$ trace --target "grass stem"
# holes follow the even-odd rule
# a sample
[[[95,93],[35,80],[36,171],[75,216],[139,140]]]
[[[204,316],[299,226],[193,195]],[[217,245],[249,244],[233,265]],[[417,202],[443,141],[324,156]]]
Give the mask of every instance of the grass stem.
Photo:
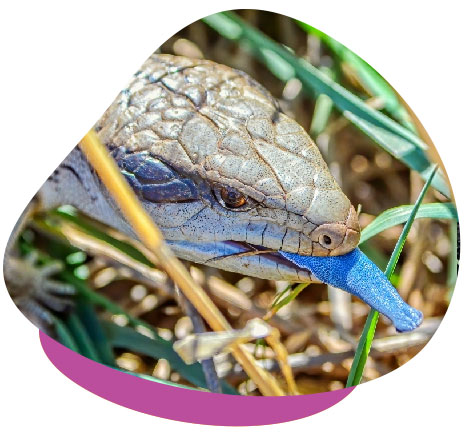
[[[194,282],[190,275],[182,264],[173,254],[164,242],[161,231],[157,228],[120,173],[115,163],[108,154],[105,148],[101,143],[95,131],[90,130],[79,144],[104,184],[119,206],[128,221],[143,244],[156,255],[165,270],[214,331],[229,331],[231,327],[223,315],[200,286]],[[274,378],[257,364],[252,355],[239,345],[234,345],[231,352],[259,388],[263,395],[270,396],[275,395],[282,396],[284,393]]]

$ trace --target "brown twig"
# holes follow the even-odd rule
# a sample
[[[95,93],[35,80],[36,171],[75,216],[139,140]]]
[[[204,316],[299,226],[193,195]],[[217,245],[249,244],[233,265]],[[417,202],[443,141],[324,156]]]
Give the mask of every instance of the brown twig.
[[[266,336],[266,341],[273,350],[282,372],[286,380],[288,387],[289,393],[292,395],[299,395],[298,389],[293,375],[292,369],[288,361],[288,353],[285,347],[280,340],[280,334],[277,329],[273,328],[271,333],[267,338]]]
[[[382,338],[374,339],[372,346],[373,350],[369,355],[374,359],[381,359],[395,354],[399,351],[422,346],[428,342],[437,329],[441,321],[441,318],[429,318],[417,329],[412,332],[389,336]],[[288,363],[294,373],[299,372],[318,374],[321,372],[321,367],[326,363],[331,363],[335,365],[341,364],[345,360],[354,357],[354,350],[349,350],[340,352],[323,354],[312,356],[305,353],[296,353],[288,356]],[[273,359],[269,358],[259,360],[258,363],[269,372],[276,372],[281,368],[278,362]],[[237,366],[223,372],[221,376],[236,380],[243,378],[243,371]]]

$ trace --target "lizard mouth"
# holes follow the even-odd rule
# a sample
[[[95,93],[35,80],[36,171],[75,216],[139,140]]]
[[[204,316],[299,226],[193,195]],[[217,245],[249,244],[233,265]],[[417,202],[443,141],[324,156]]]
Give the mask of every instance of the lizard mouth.
[[[320,282],[309,270],[300,267],[294,263],[280,255],[277,250],[268,249],[262,246],[250,244],[245,242],[231,241],[199,242],[181,241],[177,241],[167,240],[168,244],[176,255],[183,259],[225,270],[269,280],[283,280],[301,282]]]

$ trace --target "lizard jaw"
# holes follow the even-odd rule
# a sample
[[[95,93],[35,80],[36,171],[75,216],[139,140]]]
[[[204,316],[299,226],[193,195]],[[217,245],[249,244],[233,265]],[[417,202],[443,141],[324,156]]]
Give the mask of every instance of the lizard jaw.
[[[319,283],[320,281],[308,270],[298,266],[277,253],[266,250],[262,253],[256,253],[263,249],[261,246],[255,246],[245,243],[233,241],[198,242],[166,240],[167,243],[175,255],[182,259],[211,266],[228,271],[269,280],[282,280],[298,282],[308,282]]]

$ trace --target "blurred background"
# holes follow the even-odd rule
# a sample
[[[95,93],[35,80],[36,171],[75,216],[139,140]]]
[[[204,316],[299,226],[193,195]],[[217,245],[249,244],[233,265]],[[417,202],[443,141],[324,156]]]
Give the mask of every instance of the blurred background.
[[[164,43],[157,52],[211,60],[244,71],[269,90],[285,113],[296,120],[310,133],[339,184],[359,212],[361,228],[365,228],[383,212],[401,205],[414,204],[424,184],[424,171],[412,169],[421,158],[409,159],[393,148],[402,138],[378,135],[346,115],[340,102],[311,86],[285,58],[261,43],[260,36],[268,37],[293,56],[306,61],[336,85],[337,95],[348,98],[344,92],[357,96],[364,105],[382,113],[413,135],[420,131],[394,91],[379,74],[347,48],[316,29],[285,16],[256,10],[243,10],[208,17],[184,28]],[[67,207],[51,213],[34,217],[20,241],[23,254],[38,249],[44,263],[52,259],[64,259],[66,267],[59,277],[76,288],[72,309],[56,314],[53,326],[45,326],[49,332],[69,347],[95,360],[141,376],[196,387],[205,387],[200,365],[184,365],[172,348],[172,342],[193,332],[192,322],[180,303],[174,287],[160,267],[149,273],[150,262],[122,238]],[[380,317],[372,349],[364,371],[363,381],[372,380],[401,366],[421,350],[434,333],[447,309],[455,283],[457,266],[457,218],[421,218],[414,222],[392,280],[403,298],[425,314],[424,324],[416,331],[399,336],[385,317]],[[370,308],[358,299],[327,285],[311,284],[294,299],[283,305],[268,322],[280,332],[300,393],[307,394],[344,388],[358,341]],[[249,319],[266,315],[280,293],[291,290],[288,282],[261,280],[193,264],[186,264],[195,280],[203,286],[234,328],[243,328]],[[222,392],[259,395],[258,389],[229,354],[219,354],[215,359],[217,373],[224,382]],[[383,271],[402,231],[402,225],[392,225],[362,244],[361,248]],[[261,342],[247,344],[251,352],[285,385],[272,349]],[[445,188],[435,185],[427,193],[424,203],[448,203]],[[112,244],[127,256],[119,263],[105,255],[99,241]],[[98,241],[87,243],[84,236],[64,230],[70,223]]]

